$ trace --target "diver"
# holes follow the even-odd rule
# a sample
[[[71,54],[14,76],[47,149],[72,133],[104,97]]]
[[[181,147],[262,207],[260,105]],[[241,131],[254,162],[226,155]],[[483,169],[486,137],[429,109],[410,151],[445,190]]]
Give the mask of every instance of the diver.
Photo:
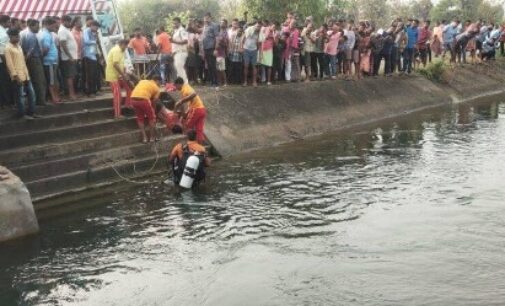
[[[210,167],[210,160],[207,155],[206,149],[197,142],[197,133],[193,130],[189,130],[187,133],[187,141],[184,141],[176,145],[173,149],[169,157],[169,162],[172,168],[173,174],[173,182],[176,187],[182,187],[186,189],[190,189],[198,186],[206,178],[205,167]],[[172,130],[173,134],[182,133],[181,127],[176,125]]]

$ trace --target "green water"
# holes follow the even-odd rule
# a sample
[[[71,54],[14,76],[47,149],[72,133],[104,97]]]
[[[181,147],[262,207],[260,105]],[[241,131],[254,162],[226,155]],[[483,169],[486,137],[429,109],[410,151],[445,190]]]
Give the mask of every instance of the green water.
[[[414,115],[338,134],[331,134],[229,159],[215,164],[206,187],[199,192],[177,196],[161,185],[136,187],[104,198],[100,205],[42,221],[40,236],[0,246],[0,305],[456,305],[503,305],[505,301],[505,162],[505,104],[495,103],[464,104]]]

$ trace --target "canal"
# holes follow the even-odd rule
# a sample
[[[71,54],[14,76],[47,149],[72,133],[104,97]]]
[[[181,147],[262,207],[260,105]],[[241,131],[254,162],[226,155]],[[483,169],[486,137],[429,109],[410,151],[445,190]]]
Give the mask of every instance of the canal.
[[[0,245],[0,305],[378,305],[503,305],[505,296],[505,105],[497,101],[456,105],[406,116],[365,127],[303,140],[259,152],[245,154],[214,164],[205,189],[176,196],[164,185],[137,186],[102,199],[100,204],[41,221],[40,236]]]

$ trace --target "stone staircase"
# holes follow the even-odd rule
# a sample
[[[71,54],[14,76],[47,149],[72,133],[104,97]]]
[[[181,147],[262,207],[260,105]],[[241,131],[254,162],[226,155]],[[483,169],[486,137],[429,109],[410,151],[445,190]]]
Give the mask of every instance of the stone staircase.
[[[170,135],[164,126],[158,128],[162,135],[161,141],[155,144],[143,144],[139,142],[139,135],[133,114],[121,119],[113,119],[112,102],[112,95],[108,93],[92,99],[83,99],[58,105],[51,105],[37,108],[37,113],[44,117],[30,121],[5,118],[0,119],[0,164],[7,167],[22,179],[30,191],[37,210],[52,206],[50,202],[65,196],[78,193],[90,193],[94,190],[126,181],[125,177],[133,179],[166,171],[166,158],[169,151],[182,137]]]

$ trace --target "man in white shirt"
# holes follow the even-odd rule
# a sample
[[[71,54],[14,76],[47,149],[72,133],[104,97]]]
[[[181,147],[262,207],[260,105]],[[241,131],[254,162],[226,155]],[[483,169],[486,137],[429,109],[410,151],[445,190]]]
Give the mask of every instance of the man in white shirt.
[[[77,43],[74,36],[71,31],[72,27],[72,19],[69,15],[62,16],[62,23],[59,28],[58,33],[58,37],[60,44],[61,66],[61,70],[66,83],[70,99],[72,100],[76,99],[74,84],[74,80],[77,73],[77,69],[76,65],[78,56]]]
[[[0,108],[4,108],[4,106],[13,104],[13,99],[10,87],[11,82],[9,74],[7,70],[5,59],[5,49],[9,41],[7,30],[10,26],[10,17],[5,15],[0,15]]]
[[[182,27],[180,18],[176,17],[173,19],[174,31],[171,39],[172,43],[172,49],[174,60],[174,64],[177,74],[177,76],[182,78],[186,84],[188,81],[185,66],[188,55],[188,34],[186,30]]]
[[[235,18],[236,19],[233,19],[231,24],[231,28],[228,29],[228,38],[231,42],[236,35],[238,31],[239,25],[239,20]]]

